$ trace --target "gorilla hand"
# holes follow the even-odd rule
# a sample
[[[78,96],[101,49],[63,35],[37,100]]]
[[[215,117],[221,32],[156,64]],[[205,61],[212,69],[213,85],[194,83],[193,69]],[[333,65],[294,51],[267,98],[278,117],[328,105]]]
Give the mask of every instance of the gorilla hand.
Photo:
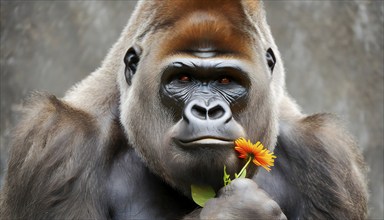
[[[200,211],[200,219],[252,219],[256,218],[267,219],[287,219],[277,203],[269,197],[269,195],[261,189],[258,186],[253,180],[244,178],[242,178],[233,180],[228,186],[222,188],[218,193],[218,197],[210,200],[206,203],[205,207]]]

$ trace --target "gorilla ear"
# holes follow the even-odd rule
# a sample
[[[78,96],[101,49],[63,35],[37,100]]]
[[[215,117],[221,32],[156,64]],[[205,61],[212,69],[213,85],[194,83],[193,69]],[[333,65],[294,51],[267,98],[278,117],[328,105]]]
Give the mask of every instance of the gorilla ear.
[[[134,46],[129,48],[124,58],[125,68],[125,75],[126,81],[130,86],[134,74],[135,74],[140,58],[141,50],[138,46]]]
[[[267,51],[266,56],[267,62],[269,67],[271,71],[272,74],[274,67],[276,63],[276,59],[273,51],[270,47]]]

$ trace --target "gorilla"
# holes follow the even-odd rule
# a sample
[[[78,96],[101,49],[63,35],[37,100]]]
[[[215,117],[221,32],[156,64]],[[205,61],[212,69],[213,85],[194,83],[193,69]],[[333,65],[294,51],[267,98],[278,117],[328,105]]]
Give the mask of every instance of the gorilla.
[[[336,117],[329,114],[305,115],[290,97],[285,88],[283,63],[267,22],[262,2],[254,0],[153,0],[139,2],[127,26],[98,69],[71,89],[61,98],[43,93],[34,93],[25,104],[23,117],[15,130],[5,182],[1,192],[0,215],[4,219],[231,219],[365,219],[367,212],[367,200],[366,167],[355,143]],[[233,176],[245,164],[233,149],[235,140],[240,137],[261,142],[278,156],[270,173],[254,167],[247,170],[247,178],[237,179],[223,187],[223,166],[227,166],[227,172]],[[216,197],[209,200],[202,209],[191,200],[191,184],[212,186],[217,193]]]

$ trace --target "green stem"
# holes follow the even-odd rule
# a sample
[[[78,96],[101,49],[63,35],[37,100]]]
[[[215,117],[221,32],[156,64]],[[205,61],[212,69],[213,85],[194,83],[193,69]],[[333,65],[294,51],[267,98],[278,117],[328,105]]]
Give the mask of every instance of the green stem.
[[[252,157],[249,157],[249,158],[247,162],[239,173],[238,176],[241,176],[244,171],[247,167],[248,166],[252,159]]]

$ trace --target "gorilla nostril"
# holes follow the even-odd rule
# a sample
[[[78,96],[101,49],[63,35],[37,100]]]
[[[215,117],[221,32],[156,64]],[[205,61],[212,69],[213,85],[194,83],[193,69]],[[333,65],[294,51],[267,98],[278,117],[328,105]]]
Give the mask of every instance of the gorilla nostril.
[[[218,119],[222,117],[225,113],[225,110],[219,105],[216,106],[208,110],[208,117],[211,119]]]
[[[194,119],[199,119],[204,121],[208,121],[211,120],[212,122],[215,121],[218,123],[222,123],[226,124],[232,117],[232,114],[230,109],[228,105],[224,102],[215,100],[208,104],[205,102],[201,100],[195,100],[188,104],[187,105],[184,111],[183,116],[187,123],[193,123]]]
[[[207,116],[207,110],[204,108],[198,105],[194,105],[191,109],[191,111],[192,115],[196,117],[197,118],[205,120],[208,118],[206,118]]]

